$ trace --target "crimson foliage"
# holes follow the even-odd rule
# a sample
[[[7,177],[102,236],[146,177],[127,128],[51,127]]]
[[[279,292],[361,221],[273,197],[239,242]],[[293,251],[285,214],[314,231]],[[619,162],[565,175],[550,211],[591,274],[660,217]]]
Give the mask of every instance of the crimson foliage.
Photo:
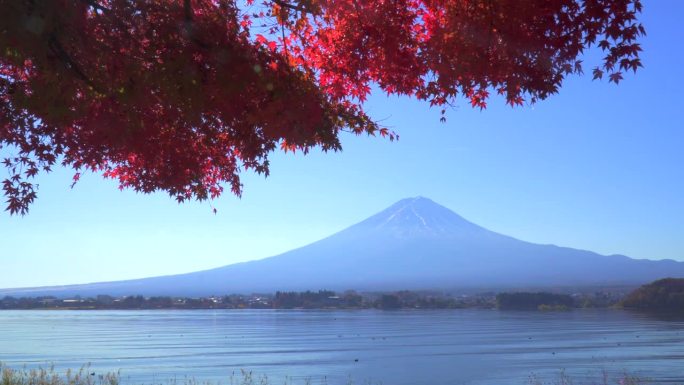
[[[642,6],[638,0],[270,0],[259,3],[229,0],[0,0],[0,147],[9,153],[3,161],[10,175],[3,183],[9,213],[25,214],[36,195],[31,179],[59,162],[76,170],[74,182],[84,169],[118,180],[121,187],[143,192],[164,190],[178,200],[216,198],[227,185],[234,194],[241,194],[240,171],[248,168],[268,175],[268,154],[275,150],[340,150],[340,131],[396,137],[364,114],[363,103],[374,83],[389,94],[409,95],[443,108],[462,98],[483,109],[491,91],[502,95],[512,105],[534,102],[557,92],[567,74],[582,73],[581,54],[594,44],[606,53],[602,63],[592,71],[596,79],[604,75],[617,84],[625,71],[640,68],[638,37],[645,33],[637,18]]]

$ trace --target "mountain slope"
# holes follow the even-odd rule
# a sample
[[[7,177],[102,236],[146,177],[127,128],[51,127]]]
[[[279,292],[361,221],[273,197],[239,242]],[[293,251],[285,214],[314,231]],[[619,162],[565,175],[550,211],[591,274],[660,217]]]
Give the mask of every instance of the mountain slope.
[[[44,288],[0,290],[0,295],[95,295],[99,294],[122,295],[202,295],[236,293],[269,292],[277,290],[336,289],[380,290],[434,288],[525,287],[639,284],[668,276],[684,277],[684,262],[637,260],[618,255],[604,256],[592,252],[548,245],[533,244],[489,231],[466,220],[450,210],[426,198],[419,197],[401,200],[378,214],[329,237],[300,248],[266,259],[230,265],[210,270],[178,275],[135,280]]]

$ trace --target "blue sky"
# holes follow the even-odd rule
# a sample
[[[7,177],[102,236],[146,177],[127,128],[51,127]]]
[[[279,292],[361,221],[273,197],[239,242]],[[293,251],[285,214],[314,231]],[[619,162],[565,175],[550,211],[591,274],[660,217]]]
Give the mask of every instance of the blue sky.
[[[684,1],[646,1],[642,18],[649,35],[643,39],[644,69],[617,86],[591,80],[590,75],[568,79],[558,95],[532,106],[512,109],[496,98],[485,111],[473,110],[465,100],[440,124],[438,111],[421,102],[400,98],[390,98],[378,93],[366,103],[371,115],[400,134],[400,141],[392,143],[383,139],[344,135],[342,153],[272,154],[272,176],[244,175],[245,192],[241,200],[227,194],[211,204],[219,210],[214,216],[209,203],[189,203],[178,205],[165,194],[143,195],[117,189],[114,183],[93,175],[85,175],[73,190],[69,188],[73,171],[61,170],[39,177],[39,197],[26,218],[0,214],[0,287],[12,287],[77,283],[187,272],[271,256],[316,240],[347,227],[405,197],[421,195],[433,199],[479,225],[523,240],[587,249],[606,254],[620,253],[637,258],[684,260],[684,103],[681,94],[684,84],[682,70],[684,33],[679,20],[684,11]],[[597,62],[589,55],[587,63]]]

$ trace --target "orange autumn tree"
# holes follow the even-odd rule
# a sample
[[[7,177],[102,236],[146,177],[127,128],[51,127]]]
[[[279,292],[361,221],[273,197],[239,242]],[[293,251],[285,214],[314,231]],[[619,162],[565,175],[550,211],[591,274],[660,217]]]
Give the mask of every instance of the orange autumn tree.
[[[638,37],[645,33],[637,18],[642,6],[638,0],[270,0],[259,3],[252,0],[0,0],[0,147],[9,176],[2,184],[10,214],[25,214],[37,195],[31,179],[59,163],[75,170],[75,182],[82,171],[92,171],[117,180],[121,187],[143,192],[165,191],[178,200],[216,198],[227,185],[234,194],[241,194],[240,172],[247,169],[268,175],[268,154],[275,150],[340,150],[340,131],[395,137],[363,111],[363,104],[373,85],[390,94],[411,96],[443,109],[462,98],[477,108],[484,108],[491,93],[500,93],[512,106],[539,101],[558,91],[566,75],[582,73],[582,53],[591,46],[598,46],[606,55],[593,71],[594,78],[606,77],[617,84],[625,71],[640,68]]]

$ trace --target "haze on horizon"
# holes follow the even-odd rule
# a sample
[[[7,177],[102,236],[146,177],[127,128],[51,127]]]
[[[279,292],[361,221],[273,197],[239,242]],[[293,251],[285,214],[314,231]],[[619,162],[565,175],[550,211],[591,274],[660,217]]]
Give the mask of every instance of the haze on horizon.
[[[113,184],[96,176],[85,175],[72,191],[70,172],[62,169],[40,179],[39,198],[27,217],[0,216],[2,287],[35,286],[117,280],[194,271],[275,255],[328,236],[407,196],[425,195],[485,228],[531,242],[558,245],[641,258],[684,260],[684,152],[680,151],[684,140],[684,102],[680,95],[684,80],[680,68],[684,53],[671,43],[684,41],[684,31],[678,26],[684,3],[675,1],[648,1],[642,17],[649,33],[643,40],[645,68],[616,86],[591,81],[591,75],[569,78],[560,93],[536,105],[512,109],[496,98],[484,112],[470,109],[465,103],[448,113],[447,124],[439,124],[439,113],[418,102],[376,94],[366,105],[371,115],[400,134],[400,142],[349,136],[343,138],[344,152],[335,154],[273,154],[271,177],[244,175],[245,190],[242,200],[226,195],[212,204],[219,212],[212,216],[210,204],[187,203],[180,206],[163,194],[144,196],[128,191],[118,192]]]

